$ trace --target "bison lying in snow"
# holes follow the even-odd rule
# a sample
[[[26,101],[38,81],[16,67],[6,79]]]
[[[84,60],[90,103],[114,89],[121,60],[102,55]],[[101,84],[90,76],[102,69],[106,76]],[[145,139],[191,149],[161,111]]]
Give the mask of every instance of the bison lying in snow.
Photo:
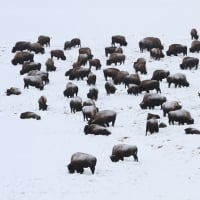
[[[183,53],[183,56],[187,55],[187,46],[179,44],[174,44],[170,45],[168,50],[166,52],[167,56],[171,56],[172,55],[177,56],[177,54]]]
[[[196,29],[194,28],[193,28],[190,33],[192,41],[193,39],[198,40],[199,36]]]
[[[198,134],[199,135],[200,134],[200,130],[197,130],[199,129],[188,127],[190,128],[183,129],[185,130],[185,134]]]
[[[183,69],[187,69],[187,68],[191,69],[191,68],[195,67],[195,69],[197,69],[199,64],[199,59],[194,57],[184,57],[182,61],[182,64],[180,64],[180,68]]]
[[[186,78],[185,74],[180,73],[176,73],[172,75],[169,75],[167,78],[168,86],[169,88],[171,84],[174,83],[176,89],[177,85],[179,87],[183,86],[184,87],[189,87],[189,83]]]
[[[138,162],[138,155],[137,157],[138,150],[137,146],[133,145],[123,144],[116,144],[118,145],[114,145],[112,151],[112,155],[110,157],[111,161],[114,162],[118,162],[120,160],[124,161],[124,157],[128,157],[133,156],[134,160]]]
[[[39,115],[33,112],[32,112],[26,111],[28,112],[21,113],[20,116],[21,119],[28,119],[32,118],[38,120],[42,119],[41,118]]]
[[[34,55],[34,54],[27,52],[17,52],[14,57],[11,61],[13,65],[22,64],[26,61],[30,61],[33,62],[34,60],[33,61]]]
[[[84,172],[84,168],[88,168],[88,166],[91,170],[91,171],[93,175],[95,171],[95,167],[97,162],[97,158],[94,156],[89,154],[78,152],[76,153],[74,153],[71,157],[71,161],[68,165],[67,168],[68,166],[69,173],[74,173],[76,171],[81,174]]]
[[[38,100],[39,108],[39,110],[44,110],[42,111],[47,110],[48,105],[46,104],[47,102],[47,100],[45,96],[41,96]]]
[[[159,132],[159,129],[158,120],[154,118],[150,118],[152,119],[147,120],[146,125],[146,137],[148,132],[148,131],[152,134],[155,132]]]
[[[164,102],[161,107],[162,107],[163,112],[163,116],[167,116],[166,115],[168,112],[178,110],[182,108],[182,107],[179,103],[178,101],[171,101],[167,102]]]
[[[168,113],[168,117],[169,123],[170,124],[172,123],[174,126],[174,122],[178,122],[179,125],[182,125],[180,124],[184,125],[184,123],[189,124],[194,124],[194,120],[191,116],[190,112],[186,111],[188,110],[183,110],[181,109],[179,110],[171,111]]]
[[[107,136],[111,134],[112,133],[103,126],[96,124],[89,124],[91,125],[86,125],[84,128],[84,130],[85,134],[89,134],[100,135],[105,135]]]
[[[6,94],[7,96],[14,95],[20,95],[21,93],[20,89],[15,87],[10,87],[10,88],[6,90]]]
[[[128,43],[127,42],[125,36],[119,35],[114,35],[116,36],[112,36],[111,41],[112,39],[111,45],[114,46],[115,46],[115,42],[116,43],[120,44],[120,46],[127,46]]]
[[[160,48],[158,49],[163,50],[163,45],[161,43],[160,39],[155,37],[147,37],[145,38],[140,41],[139,42],[139,47],[141,52],[143,52],[144,49],[147,49],[149,51],[153,48]]]
[[[66,60],[66,56],[65,56],[63,51],[61,50],[51,50],[50,55],[51,53],[51,59],[54,57],[58,58],[56,59]]]

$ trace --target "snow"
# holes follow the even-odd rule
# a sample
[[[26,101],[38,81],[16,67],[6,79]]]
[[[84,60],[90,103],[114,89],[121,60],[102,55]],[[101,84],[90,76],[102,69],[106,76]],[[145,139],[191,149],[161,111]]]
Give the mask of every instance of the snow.
[[[180,70],[179,65],[183,59],[183,55],[167,57],[157,61],[150,59],[149,52],[139,53],[138,41],[149,36],[159,37],[164,46],[164,54],[170,44],[177,43],[185,45],[189,48],[191,44],[190,30],[195,27],[200,33],[199,18],[199,0],[156,0],[152,1],[144,0],[137,1],[127,0],[122,1],[116,0],[87,0],[29,1],[21,0],[15,1],[7,0],[1,2],[0,15],[1,20],[0,63],[1,72],[0,77],[1,84],[0,91],[0,119],[1,123],[0,140],[0,156],[1,160],[0,181],[0,200],[28,200],[37,199],[41,200],[62,199],[66,198],[75,200],[106,199],[113,199],[117,200],[131,198],[155,200],[173,200],[177,199],[188,200],[198,199],[200,195],[198,188],[200,184],[200,173],[199,160],[200,148],[198,135],[184,135],[184,128],[190,127],[199,128],[199,81],[200,69]],[[51,37],[51,48],[47,47],[44,55],[39,54],[35,55],[35,61],[43,63],[41,70],[45,72],[45,62],[50,56],[50,49],[63,49],[64,42],[76,37],[80,38],[83,46],[90,47],[95,57],[100,59],[102,63],[101,70],[91,69],[97,76],[96,86],[99,92],[99,96],[96,105],[101,110],[113,110],[117,112],[117,119],[114,127],[107,127],[113,133],[108,136],[85,135],[83,131],[85,124],[81,112],[71,113],[69,105],[70,100],[62,95],[68,80],[64,75],[76,60],[78,56],[78,47],[65,51],[66,61],[54,60],[57,70],[49,74],[50,82],[42,91],[33,87],[24,90],[23,77],[20,73],[21,65],[13,66],[10,62],[14,55],[11,50],[17,41],[25,41],[36,42],[39,35],[47,35]],[[104,87],[105,81],[102,70],[106,68],[106,60],[104,48],[111,45],[111,35],[125,35],[129,46],[123,48],[126,58],[125,64],[117,67],[118,69],[134,73],[132,64],[140,57],[144,57],[147,61],[147,75],[140,75],[141,80],[151,78],[154,69],[170,70],[171,74],[184,73],[190,85],[188,88],[176,88],[172,85],[170,89],[165,79],[160,84],[162,95],[166,96],[168,101],[178,101],[185,109],[189,111],[194,119],[194,125],[168,125],[168,118],[163,116],[162,110],[158,107],[153,110],[142,110],[139,105],[143,98],[144,92],[138,96],[128,95],[124,85],[117,85],[117,90],[115,94],[107,95]],[[71,156],[74,152],[82,152],[91,154],[98,158],[94,176],[89,169],[85,169],[84,174],[69,174],[67,169]],[[120,143],[137,145],[139,162],[134,162],[132,157],[125,158],[123,162],[112,163],[109,157],[115,144]],[[167,124],[167,128],[162,129],[156,134],[145,136],[146,117],[148,112],[161,115],[160,121]],[[79,95],[83,101],[87,99],[86,95],[90,88],[85,80],[73,81],[79,88]],[[31,111],[41,115],[41,120],[28,119],[24,120],[19,118],[20,114],[27,111]],[[39,111],[37,100],[42,95],[47,96],[48,111]],[[16,87],[23,91],[21,95],[6,96],[5,91],[11,87]],[[189,53],[188,56],[200,58],[198,53]]]

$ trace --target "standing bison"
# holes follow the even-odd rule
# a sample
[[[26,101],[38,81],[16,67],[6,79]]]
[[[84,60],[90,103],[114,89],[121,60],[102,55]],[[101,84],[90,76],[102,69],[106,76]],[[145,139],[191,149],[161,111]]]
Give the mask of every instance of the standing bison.
[[[174,44],[170,45],[168,50],[166,52],[167,56],[171,56],[172,55],[176,56],[181,53],[183,53],[183,56],[187,55],[187,46],[179,44]]]
[[[189,50],[191,53],[197,52],[198,54],[200,51],[200,41],[196,40],[194,40],[193,42],[192,40],[191,46]]]
[[[61,50],[51,50],[50,55],[51,53],[51,59],[54,57],[58,58],[56,59],[66,60],[66,56],[65,56],[63,51]]]
[[[11,62],[13,65],[22,64],[26,61],[28,61],[33,62],[34,60],[33,61],[34,55],[34,54],[27,52],[17,52],[14,57],[11,61]]]
[[[162,79],[167,78],[170,74],[170,72],[165,70],[161,70],[157,69],[159,70],[155,70],[153,73],[151,80],[163,81],[162,80]]]
[[[46,71],[49,72],[56,71],[56,65],[55,67],[54,62],[52,58],[48,58],[46,62],[45,63],[46,67]]]
[[[140,92],[144,91],[149,92],[149,90],[153,90],[156,89],[157,93],[160,92],[161,94],[160,85],[159,81],[155,80],[144,80],[140,82],[139,86],[139,90]]]
[[[89,64],[90,70],[93,65],[96,69],[96,70],[101,69],[101,65],[102,67],[100,60],[98,59],[91,59],[90,61],[89,59]]]
[[[138,162],[138,155],[137,157],[138,150],[137,146],[133,145],[123,144],[116,144],[118,145],[114,145],[112,149],[112,155],[110,157],[111,161],[114,162],[118,162],[120,160],[124,161],[124,157],[128,157],[133,156],[134,160],[134,161]]]
[[[97,158],[94,156],[89,154],[78,152],[77,152],[75,153],[71,156],[71,162],[69,163],[67,167],[68,167],[69,173],[74,173],[76,171],[81,174],[84,172],[84,168],[88,168],[89,167],[93,175],[95,171],[95,167],[97,162]]]
[[[75,97],[74,98],[70,100],[70,104],[71,114],[73,111],[73,113],[77,112],[82,111],[82,101],[81,97],[77,97],[79,96]]]
[[[28,49],[31,53],[32,51],[37,54],[39,53],[44,54],[45,52],[45,50],[43,46],[39,43],[30,43],[30,44]]]
[[[146,60],[143,58],[139,58],[134,62],[133,67],[134,68],[136,73],[140,72],[142,74],[147,74],[146,65]]]
[[[192,41],[193,39],[198,40],[199,36],[196,29],[194,28],[193,27],[190,33]]]
[[[112,40],[111,44],[113,45],[111,46],[115,46],[115,43],[117,43],[121,46],[127,46],[128,43],[127,42],[125,36],[119,35],[114,35],[116,36],[112,36],[111,40]]]
[[[109,58],[106,62],[106,65],[110,65],[113,64],[117,65],[119,62],[120,65],[125,63],[126,56],[124,54],[118,53],[115,53],[111,54]]]
[[[41,44],[42,46],[47,45],[45,46],[50,46],[50,37],[48,36],[41,35],[39,36],[38,37],[37,43]]]
[[[180,68],[183,69],[187,69],[187,68],[191,69],[191,68],[195,67],[195,69],[197,69],[199,64],[199,59],[194,57],[184,57],[182,61],[182,64],[180,64]]]
[[[181,73],[176,73],[172,75],[169,75],[167,78],[168,86],[169,88],[171,84],[174,83],[176,89],[177,85],[179,87],[183,86],[184,87],[189,87],[189,83],[186,78],[186,75]]]
[[[41,63],[30,62],[26,62],[22,65],[22,69],[20,71],[20,75],[22,75],[29,72],[33,70],[40,70],[41,68]]]
[[[98,98],[98,89],[95,87],[91,87],[89,90],[88,94],[87,92],[87,97],[91,99],[96,101]]]
[[[163,45],[161,43],[160,39],[155,37],[147,37],[145,38],[140,41],[139,40],[139,44],[140,52],[143,52],[144,49],[147,49],[149,51],[153,48],[160,48],[158,49],[163,50]]]
[[[152,58],[156,60],[160,60],[160,58],[164,58],[164,55],[161,49],[157,48],[153,48],[151,49],[150,50],[150,58]]]
[[[120,47],[116,47],[110,46],[112,47],[105,47],[105,54],[106,58],[109,54],[116,53],[123,53],[123,49]]]
[[[39,110],[43,110],[43,111],[47,110],[48,105],[46,104],[47,102],[47,98],[45,96],[41,96],[38,100],[39,108]]]
[[[37,88],[41,90],[43,90],[44,86],[43,82],[42,77],[38,75],[33,75],[35,76],[28,76],[24,77],[24,88],[29,88],[29,86],[32,86]]]
[[[116,88],[114,84],[112,83],[114,82],[109,82],[111,81],[105,83],[105,88],[107,95],[114,94],[116,90]]]
[[[107,77],[111,77],[113,79],[120,70],[116,68],[107,68],[103,70],[105,81],[107,81]]]
[[[78,86],[71,82],[68,82],[64,91],[63,92],[64,96],[68,97],[69,98],[74,97],[75,94],[77,97],[78,91]]]
[[[167,102],[164,102],[161,107],[162,107],[163,112],[163,116],[167,116],[166,115],[168,112],[178,110],[182,108],[182,107],[179,103],[178,101],[171,101]]]
[[[83,118],[85,122],[85,119],[88,121],[92,120],[98,111],[98,108],[94,105],[84,105],[82,108]]]
[[[159,130],[158,120],[154,118],[150,118],[152,119],[147,120],[146,125],[146,137],[148,132],[149,131],[152,135],[155,131],[156,133],[160,131]]]
[[[17,41],[15,45],[12,49],[12,53],[15,53],[17,51],[21,51],[28,50],[30,45],[30,42],[23,41],[19,41],[18,43]]]

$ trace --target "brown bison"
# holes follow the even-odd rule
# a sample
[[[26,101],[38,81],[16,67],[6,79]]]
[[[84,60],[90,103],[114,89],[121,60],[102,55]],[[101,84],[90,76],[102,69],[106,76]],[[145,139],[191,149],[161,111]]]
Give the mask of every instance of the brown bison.
[[[7,96],[14,95],[20,95],[21,93],[20,89],[15,87],[10,87],[10,88],[6,90],[6,94]]]
[[[17,41],[15,45],[12,49],[12,53],[15,53],[17,51],[22,51],[30,49],[29,48],[30,42],[23,41],[19,41],[18,43]]]
[[[159,129],[158,120],[154,118],[150,118],[152,119],[147,120],[146,125],[146,137],[149,130],[150,134],[153,134],[155,132],[159,132]]]
[[[149,92],[149,90],[153,90],[156,89],[157,93],[160,92],[161,94],[160,85],[159,81],[155,80],[144,80],[140,82],[139,86],[139,90],[140,92],[144,91]]]
[[[185,130],[185,134],[198,134],[199,135],[200,134],[200,130],[199,130],[195,128],[187,127],[189,128],[183,129]]]
[[[70,104],[71,114],[73,111],[73,113],[77,112],[82,111],[82,101],[81,97],[75,96],[77,97],[75,97],[70,100]]]
[[[33,70],[40,70],[41,68],[41,63],[30,62],[26,62],[22,65],[22,69],[20,71],[20,75],[22,75],[29,72]]]
[[[156,114],[148,113],[147,116],[147,120],[152,119],[160,119],[160,116]]]
[[[98,59],[91,59],[90,61],[89,59],[89,64],[90,70],[93,65],[96,69],[96,70],[101,69],[101,65],[102,67],[100,60]]]
[[[164,102],[161,107],[163,111],[163,117],[164,115],[165,117],[168,112],[178,110],[182,108],[182,107],[179,103],[178,101],[170,101],[168,102]]]
[[[110,46],[112,47],[105,47],[105,54],[106,58],[109,54],[116,53],[122,53],[123,55],[123,49],[120,47],[116,47]]]
[[[32,86],[37,88],[41,90],[43,90],[44,86],[43,81],[41,77],[42,76],[36,75],[32,76],[28,76],[24,77],[24,88],[29,88],[29,86]]]
[[[163,70],[157,69],[159,70],[155,70],[153,73],[151,80],[163,81],[162,80],[162,79],[167,78],[170,74],[170,72],[165,70]]]
[[[43,111],[47,110],[48,105],[46,104],[47,102],[47,98],[45,96],[41,96],[38,100],[39,108],[39,110],[43,110]]]
[[[190,33],[192,41],[193,39],[198,40],[199,36],[196,29],[194,28],[193,28]]]
[[[200,41],[196,40],[194,40],[193,42],[192,40],[191,46],[189,50],[192,54],[193,53],[195,52],[199,53],[200,49]]]
[[[163,45],[161,43],[160,39],[155,37],[147,37],[145,38],[140,41],[139,40],[139,44],[140,52],[143,52],[144,49],[147,49],[149,51],[153,48],[160,48],[158,49],[163,50]]]
[[[69,98],[74,97],[75,94],[77,97],[78,91],[78,86],[71,82],[68,82],[64,91],[63,92],[64,96],[68,97]]]
[[[92,120],[98,111],[98,108],[94,105],[84,105],[82,108],[83,118],[85,122],[85,119],[88,121]]]
[[[95,85],[96,83],[96,75],[94,73],[90,72],[87,77],[88,79],[87,80],[87,84],[90,85]]]
[[[113,83],[114,82],[109,82],[111,81],[105,83],[105,88],[107,95],[114,94],[117,89],[116,88]]]
[[[98,89],[95,87],[91,87],[89,90],[88,94],[87,92],[87,97],[91,99],[96,101],[98,98]]]
[[[39,37],[38,35],[38,39],[37,43],[41,44],[42,46],[47,45],[45,46],[50,46],[50,37],[48,36],[40,35]]]
[[[34,60],[33,61],[34,55],[34,54],[27,52],[17,52],[14,57],[11,61],[13,65],[22,64],[26,61],[30,61],[33,62]]]
[[[96,124],[89,124],[91,125],[86,125],[84,128],[84,133],[86,134],[101,135],[105,135],[107,136],[111,134],[112,133],[103,126]]]
[[[88,168],[89,167],[93,175],[95,171],[95,167],[97,162],[97,158],[94,156],[89,154],[78,152],[77,152],[75,153],[71,156],[71,161],[68,165],[67,168],[68,166],[69,173],[75,173],[73,172],[77,171],[77,173],[83,174],[84,170],[84,168]]]
[[[138,74],[128,74],[130,75],[126,75],[123,80],[124,85],[125,83],[125,89],[126,87],[127,86],[130,84],[134,84],[139,85],[141,82],[140,78]]]
[[[52,72],[50,71],[56,71],[56,65],[55,67],[54,62],[52,58],[48,58],[46,62],[45,61],[46,69],[47,73],[48,71]]]
[[[166,51],[167,56],[171,56],[172,55],[176,56],[181,53],[183,53],[183,56],[187,55],[187,46],[180,44],[172,44],[168,47],[170,48]]]
[[[71,47],[74,47],[75,49],[76,46],[81,47],[81,40],[78,38],[73,38],[72,40],[71,38],[70,44],[71,42]]]
[[[42,80],[45,84],[49,83],[49,73],[47,72],[36,70],[32,70],[28,72],[27,76],[40,76]]]
[[[176,89],[177,85],[179,87],[183,86],[184,87],[189,87],[189,83],[186,78],[186,75],[181,73],[176,73],[172,75],[169,75],[167,78],[168,86],[169,88],[171,84],[174,83]]]
[[[140,72],[142,74],[147,74],[146,65],[146,60],[143,58],[139,58],[134,62],[133,67],[134,68],[136,73]]]
[[[87,54],[89,57],[89,59],[93,59],[91,58],[93,57],[91,49],[88,47],[83,47],[79,49],[79,54]]]
[[[116,36],[112,36],[111,41],[111,45],[114,46],[115,46],[115,43],[117,43],[121,46],[127,46],[128,43],[127,42],[125,36],[119,35],[114,35]]]
[[[120,65],[125,63],[126,56],[124,54],[118,53],[115,53],[111,54],[109,58],[106,62],[106,65],[110,65],[113,64],[117,65],[119,62]]]
[[[187,68],[191,69],[191,68],[195,67],[195,69],[197,69],[199,64],[199,59],[194,57],[184,57],[181,64],[180,63],[180,68],[183,69],[187,69]]]
[[[41,118],[39,115],[33,112],[26,111],[28,112],[24,112],[20,114],[20,118],[23,119],[28,119],[32,118],[33,119],[40,120]]]
[[[157,48],[153,48],[151,49],[150,50],[150,58],[152,58],[156,60],[160,60],[160,58],[164,58],[164,55],[161,49]]]
[[[129,72],[125,71],[120,71],[118,72],[117,72],[115,76],[112,78],[115,85],[116,83],[116,85],[119,84],[124,83],[125,76],[126,78],[129,74]]]
[[[139,86],[136,84],[129,84],[128,86],[127,93],[131,95],[132,94],[138,96],[139,90]]]
[[[32,51],[37,54],[39,53],[44,54],[45,52],[45,50],[43,46],[39,43],[30,43],[30,44],[28,49],[31,53]]]
[[[113,79],[120,70],[116,68],[107,68],[103,70],[104,76],[106,81],[107,81],[107,77],[111,77]]]
[[[50,55],[51,53],[51,59],[54,57],[58,58],[56,59],[66,60],[66,56],[64,54],[63,50],[60,50],[56,49],[58,50],[51,50]]]

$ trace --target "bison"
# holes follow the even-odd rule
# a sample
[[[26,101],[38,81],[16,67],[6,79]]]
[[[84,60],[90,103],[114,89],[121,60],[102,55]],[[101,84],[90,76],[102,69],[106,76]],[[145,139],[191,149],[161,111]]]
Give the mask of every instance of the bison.
[[[147,49],[149,51],[153,48],[160,48],[158,49],[163,50],[163,45],[161,43],[160,39],[155,37],[145,37],[147,38],[143,38],[140,42],[139,40],[139,44],[140,52],[143,52],[144,49]]]
[[[199,130],[195,128],[187,127],[189,128],[183,129],[185,130],[185,134],[198,134],[199,135],[200,134],[200,130]]]
[[[88,77],[87,81],[87,84],[90,85],[95,85],[96,83],[96,75],[93,73],[91,72],[89,73],[87,79]]]
[[[187,68],[191,69],[191,68],[195,67],[195,69],[197,69],[199,64],[199,59],[194,57],[184,57],[181,64],[180,63],[180,68],[183,69],[187,69]]]
[[[87,92],[87,97],[91,99],[96,101],[98,98],[98,89],[95,87],[91,87],[89,90],[88,94]]]
[[[160,58],[164,58],[164,55],[161,49],[159,48],[153,48],[151,49],[150,50],[150,58],[152,58],[156,60],[160,60]]]
[[[147,120],[146,125],[146,137],[148,132],[148,131],[152,134],[155,132],[159,132],[159,129],[158,120],[154,118]]]
[[[101,69],[101,65],[102,67],[100,60],[98,59],[91,59],[90,61],[89,59],[89,64],[90,70],[92,66],[96,67],[96,70]]]
[[[41,44],[42,46],[47,45],[45,46],[50,46],[50,37],[48,36],[41,35],[39,36],[38,37],[37,43]]]
[[[73,113],[77,112],[82,111],[82,101],[81,97],[76,96],[75,98],[74,96],[74,98],[70,100],[70,104],[71,114],[73,111]]]
[[[119,62],[120,65],[125,63],[126,56],[124,54],[118,53],[115,53],[111,54],[109,58],[106,62],[106,65],[110,65],[113,64],[117,65]]]
[[[107,95],[114,94],[117,89],[116,88],[113,83],[114,82],[109,82],[111,81],[105,83],[105,88]]]
[[[65,96],[69,98],[74,97],[75,94],[77,97],[78,91],[78,86],[71,82],[68,82],[65,89],[63,93],[64,95]]]
[[[22,65],[22,69],[20,71],[20,75],[22,75],[29,72],[33,70],[40,70],[41,68],[41,63],[30,62],[26,62]]]
[[[46,69],[47,73],[48,71],[52,72],[50,71],[56,71],[56,65],[55,67],[54,62],[52,58],[48,58],[46,62],[45,61]]]
[[[18,43],[17,41],[15,45],[12,49],[12,53],[15,53],[17,51],[22,51],[30,49],[29,48],[30,42],[24,41],[19,41]]]
[[[21,93],[20,89],[15,87],[10,87],[10,88],[6,90],[6,94],[7,96],[14,95],[20,95]]]
[[[24,77],[24,88],[29,88],[29,86],[33,86],[40,89],[41,90],[43,90],[44,86],[43,81],[41,77],[42,76],[36,75],[32,76],[28,76]]]
[[[147,74],[146,65],[146,60],[143,58],[139,58],[134,62],[133,67],[134,68],[136,73],[140,72],[142,74]]]
[[[45,50],[43,46],[39,43],[30,43],[30,44],[28,49],[31,53],[32,51],[37,54],[39,53],[44,54],[45,52]]]
[[[32,70],[28,72],[27,76],[39,76],[42,78],[42,82],[43,80],[45,84],[49,83],[49,73],[47,72],[36,70]]]
[[[94,105],[86,105],[82,107],[83,118],[85,122],[85,119],[88,121],[92,120],[98,111],[98,108]]]
[[[39,115],[33,112],[26,111],[28,112],[24,112],[20,114],[20,118],[23,119],[28,119],[32,118],[33,119],[40,120],[41,118]]]
[[[17,52],[14,57],[11,61],[13,65],[22,64],[26,61],[30,61],[33,62],[34,60],[33,61],[34,55],[34,54],[27,52]]]
[[[138,74],[128,74],[130,75],[126,75],[123,80],[124,85],[125,83],[125,89],[126,87],[127,86],[130,84],[134,84],[139,85],[141,81],[140,82],[140,78]]]
[[[183,56],[187,55],[187,46],[180,44],[171,44],[166,52],[167,56],[171,56],[172,55],[176,56],[181,53],[183,53]]]
[[[166,115],[168,112],[178,110],[182,108],[182,107],[179,103],[178,101],[171,101],[167,102],[164,102],[161,107],[162,107],[163,112],[163,116],[167,116]]]
[[[76,46],[81,47],[81,40],[78,38],[73,38],[72,40],[71,38],[70,45],[70,46],[75,48]]]
[[[118,71],[114,77],[112,78],[115,85],[116,83],[116,85],[119,84],[124,83],[124,79],[129,75],[129,72],[125,71]]]
[[[47,110],[48,105],[46,104],[47,102],[47,98],[45,96],[41,96],[38,100],[39,108],[39,110],[43,110],[43,111]]]
[[[120,70],[116,68],[107,68],[103,70],[104,75],[105,79],[105,81],[107,81],[107,77],[111,77],[113,79]]]
[[[111,45],[114,46],[115,46],[115,43],[117,43],[121,46],[127,46],[128,43],[127,42],[125,36],[119,35],[114,35],[116,36],[112,36],[111,41]]]
[[[56,49],[58,50],[51,50],[50,55],[51,53],[51,59],[54,57],[58,58],[56,59],[66,60],[66,56],[64,54],[63,50]]]
[[[186,75],[181,73],[176,73],[172,75],[170,75],[167,77],[168,87],[170,87],[171,83],[174,83],[176,89],[177,86],[181,87],[181,86],[185,87],[189,87],[189,83],[186,78]]]
[[[199,36],[196,29],[194,28],[193,27],[190,33],[192,41],[193,39],[198,40]]]
[[[123,55],[123,49],[120,47],[116,47],[110,46],[112,47],[105,47],[105,54],[106,58],[109,54],[116,53],[122,53]]]
[[[87,134],[101,135],[105,135],[107,136],[111,134],[112,133],[103,126],[96,124],[89,124],[91,125],[86,125],[84,128],[84,133]]]
[[[128,92],[128,94],[132,94],[138,96],[139,90],[139,86],[136,84],[128,84],[127,94]]]
[[[161,94],[160,85],[159,81],[155,80],[144,80],[140,82],[139,86],[139,90],[140,92],[144,91],[149,92],[149,90],[153,90],[156,89],[157,93],[160,92]]]
[[[193,53],[195,52],[199,53],[200,49],[200,41],[196,40],[194,40],[193,42],[192,40],[191,46],[189,50],[192,54]]]
[[[170,72],[165,70],[159,69],[157,71],[156,69],[153,73],[151,80],[163,81],[162,80],[162,79],[167,78],[170,74]]]

